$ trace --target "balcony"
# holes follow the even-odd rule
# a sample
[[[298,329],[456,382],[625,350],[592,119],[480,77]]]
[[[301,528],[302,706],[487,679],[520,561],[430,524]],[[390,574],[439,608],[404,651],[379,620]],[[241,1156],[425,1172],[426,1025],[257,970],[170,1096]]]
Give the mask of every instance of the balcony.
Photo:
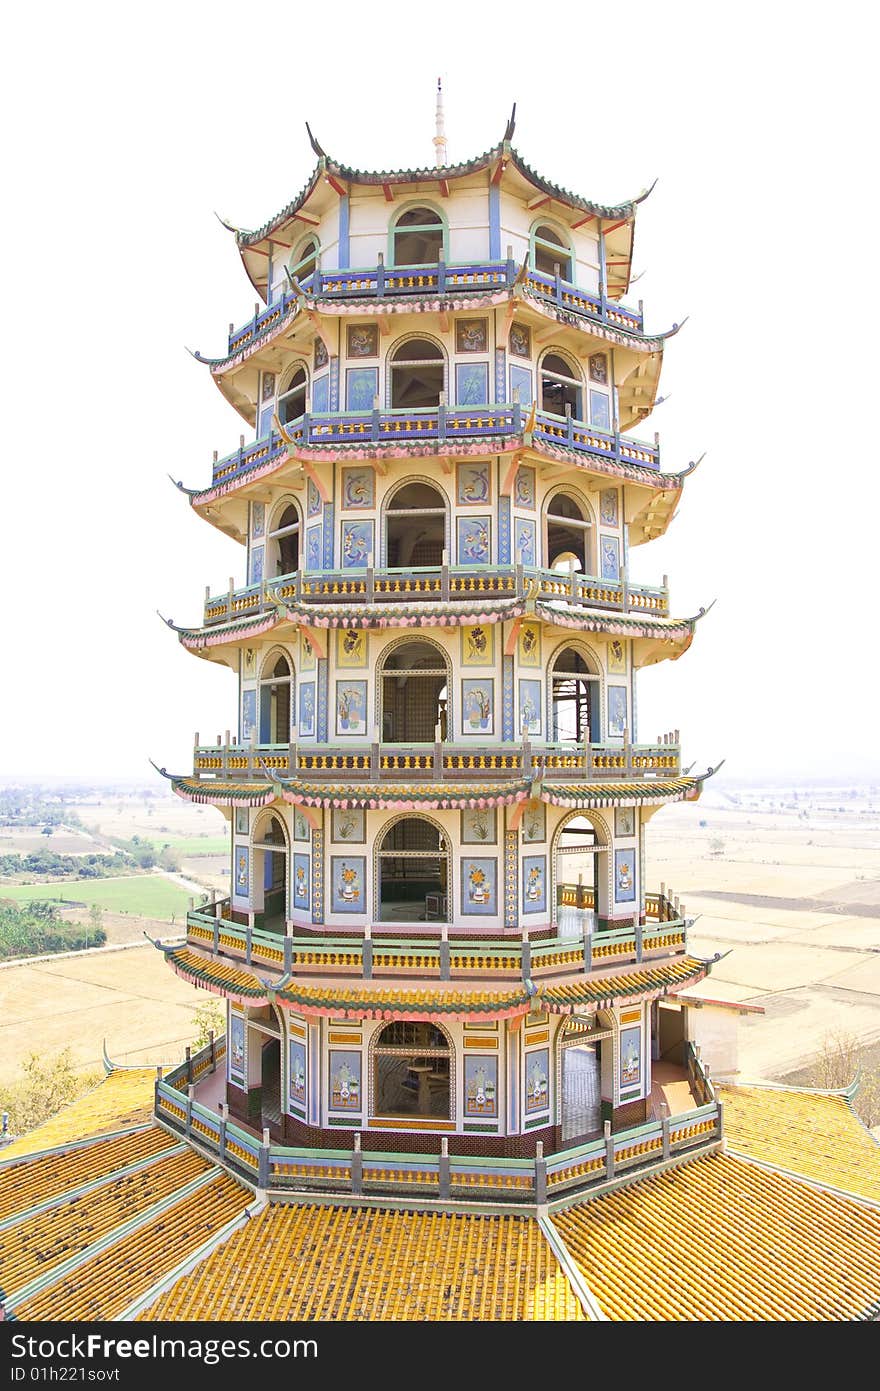
[[[681,773],[681,745],[669,734],[667,741],[653,744],[608,744],[596,743],[532,744],[529,740],[477,750],[471,744],[435,742],[430,744],[359,743],[308,745],[219,743],[207,746],[196,743],[194,751],[194,775],[207,779],[264,779],[266,770],[291,779],[324,781],[342,776],[346,782],[406,781],[427,783],[495,779],[510,781],[535,780],[625,780],[680,777]]]
[[[381,263],[373,269],[315,272],[302,283],[301,289],[308,297],[328,301],[336,299],[365,301],[365,312],[369,312],[369,303],[390,297],[426,295],[439,296],[512,288],[521,271],[513,260],[469,263],[387,267]],[[580,319],[636,334],[644,333],[643,311],[630,309],[579,288],[571,282],[530,269],[525,272],[523,285],[530,295]],[[258,313],[245,324],[231,330],[228,339],[228,357],[232,356],[251,346],[274,329],[297,303],[300,297],[291,291]]]
[[[480,934],[478,930],[454,924],[428,924],[416,936],[409,925],[396,935],[388,922],[379,922],[362,934],[326,935],[319,931],[298,937],[278,918],[278,931],[266,926],[262,916],[232,909],[228,898],[187,914],[187,943],[214,955],[290,974],[297,978],[337,976],[367,980],[410,979],[449,981],[487,978],[494,982],[589,974],[612,965],[639,964],[683,954],[687,948],[687,922],[675,903],[664,894],[646,894],[645,923],[634,920],[622,926],[593,930],[593,891],[579,884],[556,884],[560,932],[554,936],[531,940],[527,935]]]
[[[258,467],[280,462],[299,447],[337,448],[352,445],[389,444],[433,441],[454,447],[456,442],[524,435],[530,412],[520,402],[479,404],[457,407],[443,405],[413,410],[385,410],[308,413],[285,425],[287,439],[274,430],[218,461],[213,466],[212,485],[232,483]],[[531,425],[531,439],[551,446],[569,448],[587,463],[592,459],[614,464],[660,471],[660,444],[636,440],[617,432],[604,432],[571,417],[538,410]]]
[[[278,599],[292,607],[354,603],[383,605],[431,600],[445,603],[453,600],[524,599],[527,580],[531,598],[548,602],[565,601],[591,608],[655,617],[669,616],[668,587],[631,584],[625,574],[617,581],[578,573],[519,566],[442,566],[438,567],[345,569],[314,572],[300,571],[210,597],[205,602],[203,620],[206,627],[276,610]]]
[[[489,1201],[530,1210],[547,1203],[598,1194],[623,1175],[642,1178],[678,1159],[715,1151],[723,1137],[723,1110],[697,1049],[687,1042],[680,1079],[687,1082],[692,1105],[670,1116],[665,1106],[654,1101],[652,1118],[645,1123],[596,1138],[529,1159],[460,1155],[441,1147],[441,1153],[388,1152],[364,1147],[364,1131],[357,1138],[354,1149],[313,1149],[270,1144],[268,1133],[231,1120],[218,1107],[224,1095],[223,1059],[226,1040],[220,1038],[156,1081],[155,1116],[165,1128],[192,1142],[244,1182],[272,1194],[328,1192],[357,1197],[419,1196],[454,1207],[459,1202]],[[385,1131],[371,1138],[387,1144],[391,1136]]]

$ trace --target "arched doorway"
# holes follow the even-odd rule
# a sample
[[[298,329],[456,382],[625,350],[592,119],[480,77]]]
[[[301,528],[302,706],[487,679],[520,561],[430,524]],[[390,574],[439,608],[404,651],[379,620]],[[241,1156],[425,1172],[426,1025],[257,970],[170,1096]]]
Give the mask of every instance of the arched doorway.
[[[556,920],[557,932],[560,937],[579,939],[594,929],[597,917],[600,886],[600,855],[607,848],[601,844],[595,828],[585,814],[575,812],[564,821],[557,832],[554,845],[554,877],[556,901]]]
[[[565,647],[556,655],[551,668],[551,692],[550,737],[552,742],[600,742],[599,710],[599,677],[583,654],[574,647]]]
[[[294,677],[291,664],[285,653],[275,653],[270,655],[264,666],[259,685],[259,742],[263,745],[288,745],[290,740]]]
[[[588,510],[576,498],[565,492],[558,492],[548,502],[546,517],[548,567],[558,569],[573,568],[582,574],[594,573],[591,567],[591,556],[593,529]]]
[[[279,818],[270,812],[256,825],[252,847],[255,852],[254,860],[252,900],[257,920],[255,925],[265,930],[283,933],[285,929],[289,891],[288,845],[285,830]]]
[[[278,399],[278,415],[282,425],[287,425],[297,420],[305,413],[308,382],[305,366],[299,365],[294,369]]]
[[[561,1142],[568,1144],[593,1137],[602,1131],[601,1094],[602,1051],[604,1047],[610,1050],[613,1040],[612,1031],[596,1027],[595,1021],[571,1019],[564,1023],[560,1040],[561,1058]]]
[[[390,405],[392,410],[419,410],[438,406],[445,386],[445,360],[442,348],[431,340],[424,338],[415,338],[406,340],[392,351],[390,366]]]
[[[568,408],[573,418],[583,420],[583,403],[582,380],[577,366],[557,352],[549,352],[542,359],[539,373],[540,385],[540,410],[564,417]]]
[[[299,513],[294,503],[289,503],[284,506],[267,535],[267,572],[277,577],[291,575],[299,569],[301,549],[301,526]]]
[[[449,920],[449,895],[450,853],[448,839],[436,823],[424,817],[410,816],[395,820],[382,836],[377,851],[377,916],[380,921],[412,922]]]
[[[376,1116],[398,1117],[404,1120],[415,1117],[447,1120],[451,1118],[452,1090],[451,1084],[453,1051],[451,1040],[439,1026],[425,1021],[396,1021],[387,1025],[380,1033],[373,1049],[373,1111]]]
[[[380,674],[381,723],[382,741],[388,743],[432,743],[439,736],[442,741],[447,737],[449,694],[449,667],[443,650],[432,642],[414,640],[404,640],[390,649],[382,658]]]
[[[385,565],[392,568],[429,567],[440,567],[447,534],[447,508],[445,499],[439,489],[423,481],[413,481],[405,484],[392,495],[385,509]]]

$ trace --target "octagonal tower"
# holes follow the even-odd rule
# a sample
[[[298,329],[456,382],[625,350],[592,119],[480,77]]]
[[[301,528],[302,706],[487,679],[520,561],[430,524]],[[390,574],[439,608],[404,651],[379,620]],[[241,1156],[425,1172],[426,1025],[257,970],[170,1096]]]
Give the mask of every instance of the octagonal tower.
[[[703,778],[682,773],[677,732],[646,741],[637,729],[636,672],[688,649],[697,619],[672,616],[666,583],[631,583],[628,551],[662,534],[680,500],[685,474],[664,471],[657,439],[630,435],[653,410],[667,334],[646,333],[641,308],[625,308],[638,202],[604,206],[552,184],[529,167],[512,147],[513,117],[499,145],[465,164],[370,174],[340,165],[310,136],[318,162],[303,192],[256,232],[230,229],[260,302],[220,357],[200,359],[253,437],[215,465],[209,486],[185,490],[194,512],[241,544],[246,583],[207,597],[201,626],[177,630],[185,649],[230,668],[238,684],[237,735],[195,745],[193,772],[171,778],[179,796],[219,807],[232,825],[231,896],[187,918],[187,943],[162,946],[174,970],[228,1000],[227,1072],[221,1116],[282,1146],[509,1158],[557,1153],[656,1118],[658,1064],[685,1057],[683,1014],[664,1002],[709,969],[687,951],[684,909],[646,875],[645,824],[665,803],[698,797]]]

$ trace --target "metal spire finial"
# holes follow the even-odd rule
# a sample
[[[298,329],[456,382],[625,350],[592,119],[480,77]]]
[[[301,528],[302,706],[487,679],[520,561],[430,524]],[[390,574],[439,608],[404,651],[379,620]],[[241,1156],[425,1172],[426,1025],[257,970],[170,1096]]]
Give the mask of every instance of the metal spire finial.
[[[436,131],[433,140],[435,148],[435,164],[437,168],[447,167],[447,146],[445,133],[442,84],[441,78],[438,77],[437,86],[436,113]]]

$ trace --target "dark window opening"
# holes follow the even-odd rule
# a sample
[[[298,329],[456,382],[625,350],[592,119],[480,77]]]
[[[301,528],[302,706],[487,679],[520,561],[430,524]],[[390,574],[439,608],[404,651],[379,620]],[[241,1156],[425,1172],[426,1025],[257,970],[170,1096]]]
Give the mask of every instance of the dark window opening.
[[[443,223],[439,215],[429,208],[419,207],[405,212],[397,221],[393,236],[395,266],[435,265],[439,261],[443,247]]]

